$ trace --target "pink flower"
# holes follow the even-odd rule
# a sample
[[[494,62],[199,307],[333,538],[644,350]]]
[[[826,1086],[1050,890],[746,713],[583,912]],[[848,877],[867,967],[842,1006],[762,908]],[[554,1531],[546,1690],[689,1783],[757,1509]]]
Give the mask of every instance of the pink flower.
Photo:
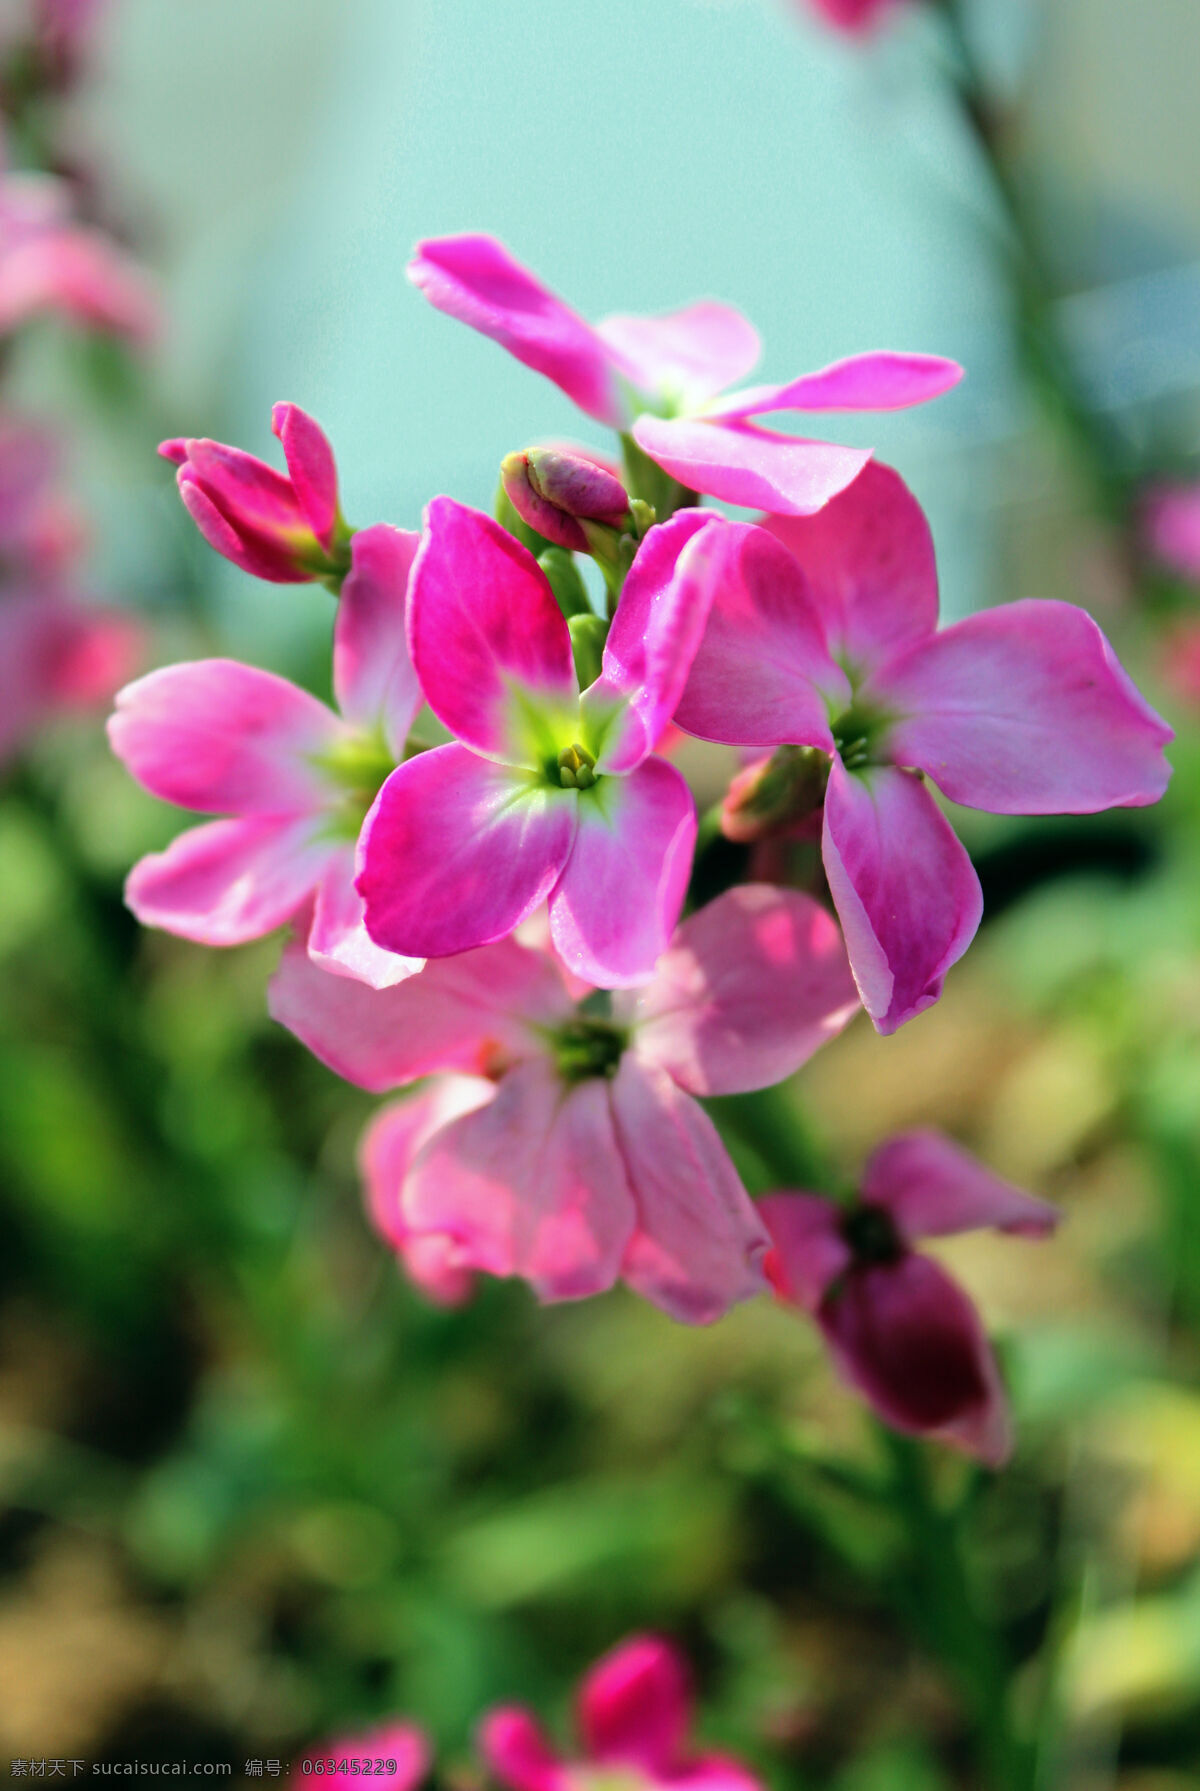
[[[887,14],[894,9],[896,0],[807,0],[832,28],[850,35],[862,36],[877,28]]]
[[[368,1214],[377,1233],[393,1248],[410,1279],[433,1303],[451,1307],[463,1304],[471,1297],[475,1276],[459,1245],[448,1235],[415,1231],[406,1218],[401,1197],[408,1173],[419,1150],[443,1125],[492,1099],[496,1085],[482,1077],[461,1075],[438,1076],[420,1093],[383,1106],[365,1130],[358,1151]]]
[[[480,1745],[486,1766],[511,1791],[584,1791],[603,1783],[628,1785],[634,1791],[671,1787],[676,1791],[761,1791],[761,1781],[736,1759],[718,1753],[692,1751],[689,1736],[693,1720],[693,1703],[686,1663],[677,1649],[664,1638],[647,1635],[630,1638],[594,1665],[580,1683],[577,1707],[579,1756],[565,1759],[545,1736],[533,1714],[523,1707],[501,1707],[487,1714],[481,1726]]]
[[[0,759],[7,758],[54,715],[104,704],[135,667],[143,645],[142,631],[133,619],[108,610],[90,608],[61,593],[31,590],[0,598]]]
[[[1189,617],[1175,622],[1165,633],[1159,644],[1159,675],[1177,699],[1194,714],[1200,710],[1200,619]]]
[[[269,933],[314,899],[307,949],[326,969],[382,987],[410,974],[419,964],[380,950],[366,935],[354,886],[355,846],[363,819],[383,779],[403,752],[407,731],[422,699],[405,644],[405,586],[417,542],[416,535],[381,524],[356,533],[334,632],[334,685],[340,716],[286,679],[227,659],[184,663],[153,672],[120,692],[108,732],[114,750],[143,787],[163,800],[200,812],[230,816],[183,833],[165,852],[142,858],[127,880],[126,900],[142,922],[209,945],[234,945]]]
[[[747,375],[759,356],[759,341],[752,324],[731,307],[708,300],[656,317],[615,316],[594,327],[572,312],[491,236],[465,235],[422,241],[409,268],[410,278],[434,306],[499,343],[520,361],[555,382],[584,412],[631,435],[642,450],[683,486],[731,502],[788,514],[809,514],[850,483],[870,458],[870,452],[785,436],[763,427],[754,419],[784,411],[892,410],[924,402],[947,392],[962,376],[957,364],[934,356],[885,353],[858,355],[781,386],[760,386],[718,395]]]
[[[270,1011],[337,1074],[379,1093],[437,1073],[456,1080],[437,1097],[471,1106],[428,1134],[429,1107],[412,1115],[413,1138],[399,1141],[397,1183],[384,1171],[376,1213],[395,1240],[431,1234],[454,1245],[454,1265],[527,1278],[543,1301],[579,1298],[605,1291],[619,1278],[681,1321],[707,1323],[762,1288],[763,1229],[710,1119],[692,1097],[764,1087],[791,1073],[857,1011],[841,940],[832,918],[806,896],[746,885],[719,898],[683,923],[646,989],[578,1000],[551,956],[509,940],[432,963],[410,982],[379,993],[319,974],[295,943],[287,948],[270,990]],[[462,1088],[462,1077],[487,1078],[488,1087]]]
[[[8,333],[35,316],[51,311],[82,327],[125,337],[138,344],[151,340],[159,329],[159,309],[144,271],[99,231],[70,222],[68,188],[54,177],[37,174],[9,174],[0,179],[0,335]]]
[[[1142,508],[1142,534],[1147,549],[1156,560],[1185,580],[1200,582],[1200,483],[1162,483],[1152,488],[1145,497]]]
[[[287,468],[286,477],[252,454],[206,439],[179,439],[162,442],[158,452],[178,466],[177,483],[186,508],[209,545],[249,574],[274,582],[338,581],[348,568],[350,534],[340,513],[335,462],[331,446],[317,423],[296,405],[281,402],[272,408],[272,430],[282,444]]]
[[[934,1132],[914,1132],[891,1139],[871,1156],[864,1171],[859,1204],[848,1208],[811,1193],[782,1193],[761,1200],[758,1207],[774,1241],[766,1268],[780,1298],[805,1310],[819,1325],[840,1373],[894,1429],[941,1439],[998,1467],[1011,1452],[1011,1422],[996,1362],[973,1304],[939,1264],[913,1250],[917,1240],[988,1227],[1033,1238],[1047,1235],[1059,1221],[1055,1209],[988,1173],[968,1154]]]
[[[359,882],[369,935],[386,950],[435,959],[499,939],[548,899],[554,943],[572,969],[593,983],[623,987],[647,978],[678,917],[689,875],[696,823],[692,797],[680,773],[652,752],[680,694],[712,594],[704,545],[714,517],[692,509],[649,531],[625,582],[597,676],[580,697],[570,632],[543,572],[530,554],[493,520],[443,497],[430,504],[409,600],[409,638],[415,666],[429,706],[458,740],[405,762],[385,783],[365,828]]]
[[[0,560],[6,580],[19,579],[42,585],[55,582],[80,552],[85,540],[82,521],[55,487],[59,458],[58,443],[52,431],[21,416],[0,416]]]
[[[297,1766],[321,1764],[325,1773],[337,1776],[337,1763],[345,1761],[370,1762],[363,1775],[370,1773],[370,1784],[382,1791],[413,1791],[427,1776],[431,1762],[429,1742],[421,1729],[409,1722],[394,1720],[355,1735],[338,1737],[312,1749],[297,1762]],[[384,1761],[387,1769],[379,1773],[375,1768],[378,1761]]]
[[[938,999],[947,969],[966,951],[981,917],[981,893],[969,858],[921,778],[924,773],[954,802],[1002,814],[1084,813],[1157,801],[1171,774],[1161,750],[1173,733],[1137,692],[1098,626],[1081,610],[1062,602],[1027,600],[975,615],[937,632],[938,592],[932,540],[919,506],[895,473],[875,462],[817,517],[767,519],[765,527],[716,523],[706,539],[718,592],[675,719],[684,729],[703,738],[765,748],[799,743],[829,756],[823,811],[823,859],[862,999],[879,1031],[889,1033]]]

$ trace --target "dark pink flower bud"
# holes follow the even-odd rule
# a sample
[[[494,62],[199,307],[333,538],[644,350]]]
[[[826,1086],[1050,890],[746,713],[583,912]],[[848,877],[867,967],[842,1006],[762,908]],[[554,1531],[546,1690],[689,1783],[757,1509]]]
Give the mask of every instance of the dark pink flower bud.
[[[630,500],[618,477],[584,454],[567,453],[555,448],[537,447],[508,455],[500,467],[504,491],[521,519],[549,540],[572,551],[589,551],[589,537],[584,525],[589,522],[617,530],[625,523]]]
[[[314,420],[293,404],[276,404],[271,427],[283,446],[287,469],[286,477],[252,454],[206,439],[179,439],[163,442],[158,451],[178,467],[177,481],[184,504],[209,545],[252,575],[274,582],[300,582],[341,576],[349,568],[349,532],[340,513],[335,462],[329,442]]]

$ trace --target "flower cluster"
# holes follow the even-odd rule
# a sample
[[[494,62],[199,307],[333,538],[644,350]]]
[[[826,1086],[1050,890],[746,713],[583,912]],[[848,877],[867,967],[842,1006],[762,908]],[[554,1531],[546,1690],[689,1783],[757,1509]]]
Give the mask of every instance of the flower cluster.
[[[862,1006],[884,1034],[931,1007],[980,922],[980,884],[931,787],[953,801],[1003,814],[1079,813],[1156,801],[1166,787],[1168,729],[1142,699],[1093,620],[1068,603],[1026,600],[940,628],[931,532],[912,493],[868,452],[782,433],[761,420],[781,413],[904,408],[949,391],[961,370],[931,355],[867,353],[779,386],[740,387],[758,354],[754,329],[730,307],[707,301],[664,316],[584,321],[489,237],[466,236],[421,244],[410,274],[432,305],[490,337],[618,433],[622,464],[551,442],[506,457],[495,518],[439,494],[418,529],[345,523],[331,445],[296,405],[277,405],[273,421],[287,471],[206,439],[164,443],[188,510],[211,545],[250,574],[274,582],[316,581],[334,592],[333,709],[268,672],[221,659],[165,668],[123,690],[110,729],[114,749],[147,790],[212,819],[133,869],[127,899],[144,922],[216,946],[295,925],[271,990],[271,1012],[338,1074],[378,1093],[421,1085],[372,1121],[361,1154],[372,1222],[421,1287],[446,1305],[468,1298],[476,1275],[523,1276],[545,1301],[597,1294],[620,1279],[681,1321],[709,1322],[769,1284],[817,1322],[841,1371],[887,1421],[999,1461],[1009,1437],[998,1371],[974,1309],[914,1240],[974,1225],[1044,1234],[1054,1215],[936,1137],[897,1138],[869,1162],[856,1206],[793,1192],[752,1203],[703,1100],[767,1088],[793,1073]],[[748,755],[726,798],[699,827],[691,785],[671,757],[683,732]],[[693,867],[720,832],[750,844],[761,875],[718,894]],[[798,836],[820,845],[816,877],[803,889],[761,871],[776,843]],[[766,511],[735,521],[701,497]]]

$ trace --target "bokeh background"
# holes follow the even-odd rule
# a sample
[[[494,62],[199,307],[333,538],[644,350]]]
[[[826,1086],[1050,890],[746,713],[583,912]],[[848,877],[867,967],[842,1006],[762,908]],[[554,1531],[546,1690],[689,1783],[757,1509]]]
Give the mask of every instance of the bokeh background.
[[[420,302],[402,272],[418,235],[491,229],[589,316],[723,296],[756,319],[772,380],[877,345],[955,355],[970,377],[936,407],[851,426],[900,468],[932,515],[947,615],[1028,594],[1091,607],[1179,731],[1174,785],[1161,808],[1059,823],[956,816],[986,886],[986,926],[937,1007],[888,1041],[860,1022],[806,1070],[798,1087],[822,1141],[850,1166],[895,1128],[936,1123],[1069,1215],[1059,1240],[1039,1247],[988,1238],[946,1249],[1002,1340],[1022,1438],[1011,1470],[973,1485],[956,1542],[977,1605],[995,1621],[1029,1731],[1046,1737],[1038,1789],[1181,1791],[1200,1782],[1200,749],[1169,633],[1200,595],[1139,565],[1029,383],[1012,324],[1008,223],[950,90],[937,18],[918,9],[862,50],[780,0],[113,0],[67,126],[79,153],[102,172],[110,212],[160,277],[169,327],[149,366],[111,378],[54,327],[21,342],[10,389],[69,433],[97,589],[148,621],[150,662],[220,650],[321,685],[330,600],[320,588],[259,586],[207,552],[185,523],[157,439],[203,433],[266,453],[270,403],[288,397],[316,413],[336,444],[348,517],[412,525],[434,491],[487,506],[502,454],[539,436],[590,435],[564,397]],[[363,1221],[353,1152],[370,1108],[264,1018],[263,988],[277,944],[218,954],[138,930],[119,904],[123,872],[180,825],[125,779],[93,717],[49,728],[0,780],[0,1757],[263,1759],[401,1710],[433,1729],[454,1783],[471,1784],[470,1727],[486,1703],[521,1697],[558,1718],[585,1662],[636,1627],[675,1633],[695,1659],[708,1732],[796,1791],[939,1791],[978,1783],[954,1664],[923,1643],[892,1524],[829,1465],[870,1461],[875,1442],[800,1321],[763,1300],[704,1333],[680,1328],[621,1292],[577,1308],[539,1309],[521,1286],[490,1285],[461,1313],[432,1310],[403,1281]],[[1054,281],[1055,323],[1124,466],[1187,468],[1200,445],[1200,146],[1193,93],[1200,27],[1194,0],[978,0],[970,19]],[[968,1470],[948,1460],[937,1471],[956,1494]]]

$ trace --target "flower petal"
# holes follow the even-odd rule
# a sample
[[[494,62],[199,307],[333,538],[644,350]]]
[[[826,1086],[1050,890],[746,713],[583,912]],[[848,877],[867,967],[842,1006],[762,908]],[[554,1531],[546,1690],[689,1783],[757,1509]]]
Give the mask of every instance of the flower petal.
[[[550,1061],[535,1058],[505,1074],[492,1101],[438,1131],[417,1156],[406,1184],[405,1211],[415,1229],[451,1236],[471,1266],[497,1276],[524,1276],[544,1302],[580,1298],[604,1291],[614,1283],[635,1221],[634,1205],[613,1129],[607,1080],[593,1077],[567,1090]]]
[[[338,510],[338,485],[333,451],[326,435],[314,419],[296,405],[284,402],[273,405],[272,429],[283,448],[290,481],[299,505],[319,543],[328,552],[332,545]]]
[[[326,1762],[368,1758],[376,1765],[390,1759],[396,1762],[395,1772],[371,1771],[373,1791],[414,1791],[428,1773],[432,1762],[431,1748],[425,1734],[413,1723],[393,1720],[371,1729],[325,1742],[296,1761],[298,1768],[310,1764],[320,1775],[326,1771]]]
[[[482,759],[456,743],[421,753],[398,768],[385,782],[360,834],[357,888],[364,901],[367,931],[379,946],[409,956],[443,957],[505,937],[551,893],[569,856],[576,829],[577,792],[535,784],[520,772]]]
[[[763,1262],[770,1240],[707,1113],[662,1070],[625,1054],[611,1088],[616,1129],[637,1206],[637,1228],[626,1251],[620,1274],[630,1286],[682,1323],[710,1323],[723,1315],[734,1304],[764,1291]]]
[[[807,580],[794,558],[767,531],[748,524],[729,524],[706,535],[702,544],[706,556],[720,555],[712,573],[717,588],[705,632],[674,717],[681,728],[706,739],[766,747],[787,743],[812,745],[833,752],[828,710],[839,711],[850,702],[850,684],[827,650],[822,620]]]
[[[551,960],[508,941],[430,964],[418,975],[387,989],[373,990],[364,983],[319,969],[298,939],[291,940],[268,987],[268,1009],[272,1018],[292,1031],[314,1055],[344,1079],[379,1093],[436,1072],[457,1071],[474,1075],[494,1075],[544,1049],[537,1028],[562,1022],[573,1009]]]
[[[732,394],[708,408],[707,414],[730,421],[785,410],[814,411],[889,411],[925,403],[946,393],[961,381],[964,369],[957,363],[938,356],[880,351],[852,356],[781,386],[763,386]]]
[[[989,1227],[1035,1239],[1055,1230],[1062,1216],[1057,1208],[1028,1194],[991,1173],[974,1156],[934,1131],[916,1131],[893,1137],[872,1154],[863,1172],[861,1193],[864,1200],[886,1208],[907,1241]]]
[[[489,1772],[511,1791],[566,1791],[570,1781],[568,1772],[546,1739],[536,1720],[530,1712],[520,1707],[498,1707],[485,1716],[479,1729],[479,1752]]]
[[[851,965],[864,1004],[878,1032],[890,1033],[939,999],[946,972],[965,952],[976,932],[982,912],[981,888],[969,858],[947,820],[917,777],[888,766],[849,775],[836,759],[831,771],[824,809],[823,854],[827,878],[844,934]]]
[[[729,1094],[770,1086],[792,1074],[860,1010],[839,927],[826,910],[806,895],[761,884],[740,886],[723,894],[683,922],[658,964],[653,981],[631,1004],[639,1059],[662,1066],[682,1087],[697,1095]]]
[[[885,1421],[903,1432],[938,1437],[997,1468],[1011,1452],[1011,1430],[1007,1404],[992,1350],[972,1302],[943,1269],[925,1257],[909,1253],[896,1262],[854,1269],[823,1304],[818,1320],[841,1374],[863,1394]]]
[[[561,711],[574,705],[578,690],[567,625],[547,581],[531,554],[491,518],[442,496],[428,505],[425,534],[411,574],[408,609],[411,656],[427,700],[445,726],[474,750],[504,762],[539,769],[552,746],[539,729],[539,710]]]
[[[898,475],[879,461],[870,462],[852,484],[811,517],[764,517],[760,523],[793,554],[804,572],[825,625],[829,646],[859,675],[936,630],[938,615],[938,580],[932,535],[922,509]]]
[[[853,481],[871,458],[871,452],[778,434],[744,422],[694,418],[662,419],[643,414],[631,429],[636,442],[650,458],[686,487],[738,505],[785,514],[808,514],[818,509]]]
[[[697,821],[693,799],[683,776],[663,759],[649,758],[626,777],[605,777],[579,798],[578,825],[568,862],[549,900],[553,943],[570,970],[598,987],[627,987],[648,980],[678,921],[691,868]]]
[[[633,1765],[652,1779],[666,1779],[682,1758],[690,1724],[692,1705],[688,1670],[682,1656],[670,1642],[656,1635],[632,1636],[593,1665],[581,1681],[578,1696],[578,1728],[587,1758],[596,1762]]]
[[[230,946],[259,938],[287,922],[310,894],[327,864],[331,847],[310,818],[285,816],[216,821],[184,831],[164,852],[143,857],[134,867],[125,885],[125,901],[141,923],[210,946]]]
[[[401,956],[382,949],[371,940],[364,925],[362,900],[355,888],[355,849],[350,843],[338,847],[327,864],[316,890],[313,919],[308,937],[308,955],[326,972],[359,980],[376,990],[391,987],[419,971],[426,961],[422,958]]]
[[[595,330],[545,287],[495,238],[478,233],[422,241],[408,267],[408,276],[433,306],[500,344],[521,363],[549,378],[585,411],[603,423],[619,427],[623,417],[613,374],[613,354]]]
[[[333,683],[338,706],[346,718],[365,730],[381,729],[389,748],[399,757],[423,697],[407,644],[406,611],[408,581],[420,538],[416,532],[379,524],[355,532],[351,548],[351,569],[344,580],[334,628],[333,655]]]
[[[1160,799],[1171,774],[1162,749],[1172,731],[1142,697],[1121,666],[1104,634],[1085,612],[1067,603],[1030,599],[968,617],[917,646],[870,678],[863,691],[903,715],[887,735],[888,756],[926,771],[952,800],[1000,814],[1088,813],[1114,806],[1142,806]]]
[[[773,1243],[764,1267],[778,1298],[815,1315],[827,1291],[850,1267],[854,1256],[841,1231],[842,1210],[834,1201],[814,1194],[783,1192],[764,1197],[755,1204]]]
[[[329,802],[329,785],[314,761],[344,736],[344,725],[319,701],[281,677],[232,660],[214,659],[165,666],[120,690],[107,732],[114,751],[134,777],[156,797],[199,812],[278,815],[319,810]]]
[[[624,584],[603,652],[602,673],[582,697],[582,715],[595,729],[600,749],[596,766],[600,772],[626,772],[640,763],[653,749],[678,702],[703,633],[716,586],[713,555],[694,540],[699,532],[719,530],[727,525],[713,513],[689,508],[648,532]]]
[[[640,392],[677,404],[680,409],[694,409],[748,374],[760,358],[760,341],[754,326],[735,308],[709,299],[667,314],[651,316],[615,315],[600,322],[596,331],[621,359],[623,371]]]

